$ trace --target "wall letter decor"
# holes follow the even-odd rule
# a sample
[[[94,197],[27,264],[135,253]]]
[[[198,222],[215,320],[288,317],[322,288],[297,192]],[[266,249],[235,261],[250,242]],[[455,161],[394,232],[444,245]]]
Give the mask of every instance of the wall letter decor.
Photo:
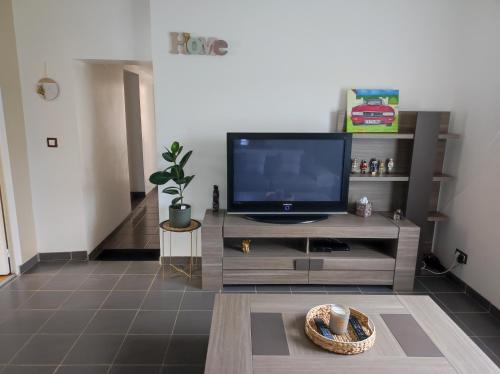
[[[170,53],[175,54],[202,55],[213,55],[222,56],[228,53],[228,42],[214,38],[193,37],[188,33],[170,32],[171,46]]]

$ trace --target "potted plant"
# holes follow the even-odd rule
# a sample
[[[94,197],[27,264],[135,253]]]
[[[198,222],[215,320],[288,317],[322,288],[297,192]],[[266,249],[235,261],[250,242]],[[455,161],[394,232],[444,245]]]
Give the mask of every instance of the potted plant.
[[[187,152],[178,160],[184,148],[175,140],[169,149],[161,155],[171,165],[162,171],[155,172],[149,177],[150,182],[158,186],[167,184],[171,180],[175,185],[168,186],[161,192],[174,196],[169,207],[169,218],[171,226],[177,228],[183,228],[189,226],[191,221],[191,206],[184,203],[184,192],[186,188],[193,179],[195,175],[186,176],[184,172],[184,167],[192,154],[192,150]]]

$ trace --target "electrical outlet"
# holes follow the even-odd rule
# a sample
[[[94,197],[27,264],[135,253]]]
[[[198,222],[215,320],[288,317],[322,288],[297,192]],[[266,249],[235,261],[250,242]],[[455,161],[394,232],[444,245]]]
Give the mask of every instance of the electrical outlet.
[[[455,252],[455,254],[458,254],[457,258],[457,262],[461,264],[467,264],[468,256],[466,253],[457,248]]]

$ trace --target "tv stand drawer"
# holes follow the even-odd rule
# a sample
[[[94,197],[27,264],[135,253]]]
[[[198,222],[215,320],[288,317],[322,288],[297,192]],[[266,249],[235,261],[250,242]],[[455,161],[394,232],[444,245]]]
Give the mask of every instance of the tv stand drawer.
[[[362,285],[392,285],[394,278],[394,271],[382,270],[313,270],[309,271],[309,284],[322,284],[355,285],[359,284]]]
[[[226,270],[305,270],[309,270],[309,258],[274,257],[223,257],[223,269]]]
[[[228,285],[235,284],[308,284],[308,279],[309,271],[293,270],[223,270],[223,283]]]

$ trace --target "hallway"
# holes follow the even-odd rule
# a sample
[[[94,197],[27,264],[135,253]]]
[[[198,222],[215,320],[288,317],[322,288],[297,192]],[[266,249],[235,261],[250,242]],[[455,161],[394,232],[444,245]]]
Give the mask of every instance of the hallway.
[[[160,252],[159,225],[158,198],[157,190],[153,189],[137,206],[133,201],[133,208],[132,212],[126,220],[100,244],[91,256],[92,259],[107,260],[158,260]]]

